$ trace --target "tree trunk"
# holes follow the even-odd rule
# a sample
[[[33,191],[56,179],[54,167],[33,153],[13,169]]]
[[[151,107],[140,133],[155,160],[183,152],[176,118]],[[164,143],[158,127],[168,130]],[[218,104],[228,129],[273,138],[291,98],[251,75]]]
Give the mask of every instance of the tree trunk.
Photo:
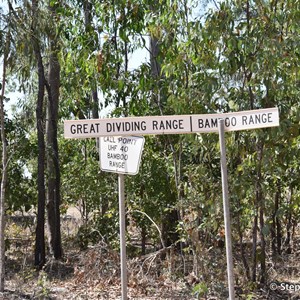
[[[272,256],[275,257],[277,253],[276,242],[276,228],[275,224],[276,216],[276,206],[274,206],[274,211],[272,215],[272,224],[270,229],[271,239],[271,244]],[[275,195],[275,203],[276,201],[276,193]]]
[[[249,264],[248,264],[244,247],[243,242],[243,233],[240,221],[240,217],[239,212],[236,217],[237,219],[237,225],[239,238],[240,248],[241,256],[243,264],[246,274],[247,280],[249,280],[251,279],[250,272]],[[241,208],[240,202],[239,205]]]
[[[262,196],[261,181],[261,169],[263,149],[263,143],[257,145],[257,149],[256,147],[257,153],[257,176],[255,190],[255,202],[254,200],[255,214],[253,223],[252,234],[252,241],[253,239],[252,246],[252,281],[256,283],[257,275],[256,271],[257,267],[257,245],[258,223],[258,219],[260,222],[260,226],[264,225],[263,220]],[[265,255],[265,248],[264,237],[262,233],[262,227],[260,229],[260,234],[261,242],[262,246],[261,250]],[[263,268],[263,264],[264,259],[260,260]]]
[[[152,77],[155,78],[159,78],[159,77],[161,73],[161,69],[160,65],[158,61],[158,57],[160,52],[159,49],[159,42],[157,38],[153,36],[150,36],[150,60]]]
[[[6,195],[7,175],[7,168],[8,164],[7,153],[7,147],[5,125],[4,98],[5,92],[6,74],[8,54],[9,54],[10,38],[10,33],[8,30],[6,37],[5,47],[4,52],[3,66],[2,79],[2,83],[0,101],[0,117],[1,131],[2,153],[2,170],[0,202],[0,290],[1,294],[4,290],[5,270],[5,199]]]
[[[256,207],[255,210],[255,214],[253,223],[252,234],[252,278],[252,282],[256,282],[256,276],[257,258],[257,240],[258,222],[258,211]]]
[[[280,184],[278,184],[278,190],[276,191],[275,198],[275,225],[276,231],[275,229],[276,235],[276,242],[277,246],[276,248],[279,255],[281,254],[281,249],[282,233],[280,219],[278,215],[279,208],[280,204]]]
[[[146,226],[143,224],[141,227],[141,254],[142,256],[146,254],[146,241],[147,235],[146,230]]]
[[[91,4],[89,0],[84,0],[83,3],[84,14],[85,26],[85,31],[88,35],[92,27],[92,21],[93,17],[92,12],[93,5]],[[99,100],[97,88],[97,82],[95,78],[95,81],[92,87],[92,118],[95,119],[99,119]],[[99,138],[96,138],[96,148],[99,156]],[[95,51],[97,49],[91,49],[91,52]]]
[[[264,208],[262,196],[261,192],[259,196],[260,198],[260,204],[261,202],[260,209],[260,214],[259,218],[260,222],[260,232],[261,248],[260,263],[261,267],[260,274],[260,283],[264,284],[265,282],[266,284],[266,278],[267,274],[266,269],[266,245],[265,238],[263,230],[264,226]]]
[[[93,106],[92,109],[92,118],[94,119],[98,119],[99,117],[99,100],[98,96],[97,87],[94,88],[96,89],[92,91]]]
[[[287,254],[291,254],[292,252],[291,239],[292,241],[292,197],[293,191],[291,186],[290,189],[288,197],[288,205],[289,205],[287,217],[286,234],[286,239],[285,243],[286,251]],[[281,230],[279,235],[277,232],[277,243],[279,243],[280,241],[280,245],[281,247],[281,239],[282,241]],[[277,226],[281,229],[279,220],[277,220],[278,224],[276,223]]]
[[[92,28],[92,21],[93,17],[92,10],[93,7],[92,3],[88,0],[84,0],[83,3],[84,15],[85,33],[88,34],[91,32]],[[95,78],[95,82],[91,85],[93,85],[91,89],[92,90],[91,95],[92,93],[92,118],[97,119],[99,118],[99,101],[97,89],[97,83]],[[91,47],[90,51],[92,52],[97,50]]]
[[[168,247],[172,245],[175,245],[176,243],[179,239],[179,235],[177,231],[178,217],[178,212],[176,209],[172,209],[174,210],[167,211],[162,219],[162,229],[161,227],[162,235],[163,239],[165,243],[165,246]]]
[[[36,31],[37,10],[38,6],[38,0],[32,0],[32,14],[31,37],[33,45],[34,51],[38,66],[38,93],[36,111],[36,121],[38,144],[38,177],[37,181],[38,195],[38,204],[37,221],[35,241],[35,265],[41,268],[45,263],[45,230],[44,226],[45,222],[45,149],[44,130],[45,132],[43,113],[44,97],[46,81],[44,73],[44,68],[42,60],[41,52],[38,39],[38,35]]]
[[[35,257],[35,265],[41,268],[45,262],[45,230],[44,226],[45,222],[45,154],[44,125],[43,110],[44,98],[45,86],[44,69],[40,52],[38,47],[35,52],[38,60],[38,95],[36,111],[36,122],[38,142],[38,206],[37,219],[36,234]]]
[[[60,178],[59,155],[57,136],[58,109],[59,103],[60,70],[60,68],[57,53],[57,42],[51,36],[50,41],[50,45],[51,49],[49,65],[49,78],[50,92],[48,96],[48,111],[47,134],[47,163],[48,179],[47,202],[48,223],[49,229],[49,238],[50,250],[56,259],[61,258],[62,254],[60,220]]]
[[[163,95],[161,95],[160,80],[159,81],[161,74],[161,67],[158,61],[158,57],[160,52],[158,39],[154,36],[150,36],[150,56],[151,72],[152,78],[156,81],[153,85],[153,89],[152,98],[154,102],[158,107],[161,115],[163,115],[162,99]]]
[[[277,185],[277,190],[275,194],[274,201],[274,211],[272,217],[271,237],[272,239],[271,243],[272,247],[272,253],[274,257],[277,254],[281,255],[281,226],[280,221],[277,214],[278,214],[280,197],[280,182],[278,182]]]
[[[160,83],[160,80],[163,75],[161,73],[160,55],[161,51],[160,50],[159,39],[151,33],[150,36],[150,56],[151,74],[153,81],[152,97],[153,101],[157,106],[159,110],[161,115],[163,115],[163,106],[166,102],[166,94],[163,88]],[[166,247],[176,243],[179,239],[179,235],[177,231],[177,225],[181,217],[179,211],[175,209],[168,211],[162,219],[162,235],[165,242]],[[181,196],[181,192],[179,184],[180,176],[181,172],[180,161],[181,160],[176,158],[176,152],[170,139],[167,136],[168,145],[170,146],[173,156],[173,160],[175,171],[175,178],[177,191],[177,195],[172,193],[170,190],[170,203],[174,204]],[[157,1],[155,1],[150,4],[150,10],[154,13],[158,10],[158,5]],[[181,249],[182,251],[182,242],[179,243]]]
[[[260,283],[265,283],[266,281],[266,245],[264,233],[263,228],[264,230],[264,205],[262,189],[261,183],[262,181],[262,173],[261,168],[262,170],[263,148],[263,143],[258,141],[257,146],[257,160],[258,158],[257,165],[258,163],[257,171],[256,192],[256,202],[259,206],[259,216],[260,234],[261,252],[259,257],[261,269],[260,272]]]

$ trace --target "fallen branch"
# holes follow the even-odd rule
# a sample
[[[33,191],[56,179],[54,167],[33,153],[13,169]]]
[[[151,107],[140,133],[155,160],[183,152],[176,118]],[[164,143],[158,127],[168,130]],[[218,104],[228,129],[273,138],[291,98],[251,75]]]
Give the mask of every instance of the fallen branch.
[[[166,247],[162,236],[162,233],[159,227],[158,226],[150,216],[144,212],[139,210],[135,210],[132,212],[137,212],[144,215],[145,216],[151,221],[156,228],[158,230],[161,242],[163,249],[167,248]]]

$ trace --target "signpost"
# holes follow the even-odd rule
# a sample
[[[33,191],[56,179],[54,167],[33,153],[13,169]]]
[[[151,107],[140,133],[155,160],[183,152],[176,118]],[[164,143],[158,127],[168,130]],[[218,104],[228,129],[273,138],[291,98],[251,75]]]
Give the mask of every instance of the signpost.
[[[119,224],[120,230],[120,253],[121,275],[121,284],[122,300],[127,300],[127,269],[126,248],[126,230],[125,209],[125,191],[124,174],[120,174],[118,175],[119,197],[119,220],[120,226]]]
[[[125,210],[125,194],[124,174],[134,175],[138,173],[141,157],[145,139],[139,136],[128,136],[124,137],[120,136],[100,137],[100,164],[101,170],[111,172],[118,173],[119,199],[119,212],[120,234],[121,281],[122,300],[127,300],[127,272],[126,253]]]
[[[114,118],[83,120],[73,120],[65,121],[64,126],[64,134],[66,138],[82,138],[101,137],[100,150],[100,161],[102,170],[112,172],[119,173],[119,198],[120,220],[121,267],[122,295],[122,300],[127,300],[127,279],[126,258],[125,225],[124,184],[124,174],[137,174],[142,150],[144,143],[144,138],[138,137],[142,135],[175,134],[201,133],[218,132],[220,141],[223,202],[225,230],[228,283],[229,293],[229,299],[234,300],[234,289],[233,266],[231,238],[230,217],[228,194],[228,183],[227,174],[226,151],[224,133],[228,131],[246,130],[260,128],[279,126],[279,115],[278,108],[271,108],[238,112],[217,114],[158,116]]]
[[[221,168],[222,185],[223,205],[224,216],[225,234],[226,247],[227,269],[228,280],[229,298],[231,300],[235,300],[234,285],[233,261],[232,254],[231,230],[230,213],[229,207],[230,208],[228,196],[228,185],[227,166],[226,157],[225,136],[224,131],[225,127],[225,123],[224,119],[218,119],[219,133],[220,148],[221,158],[220,157]]]

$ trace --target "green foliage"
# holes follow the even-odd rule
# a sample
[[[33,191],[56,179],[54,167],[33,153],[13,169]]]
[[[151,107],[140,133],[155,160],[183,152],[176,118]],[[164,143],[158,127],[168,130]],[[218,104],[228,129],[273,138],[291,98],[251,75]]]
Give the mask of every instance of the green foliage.
[[[42,299],[49,299],[50,297],[50,289],[49,285],[50,285],[47,273],[43,270],[39,272],[39,274],[37,284],[39,289],[37,295],[38,293],[38,297]]]
[[[24,127],[24,123],[20,120],[14,117],[12,120],[6,119],[6,129],[9,161],[8,168],[9,183],[7,187],[7,193],[6,208],[11,212],[24,208],[27,212],[31,207],[32,205],[36,205],[37,194],[34,185],[35,180],[32,175],[33,171],[31,168],[32,159],[35,157],[37,148],[34,137],[29,135]]]
[[[202,299],[204,295],[205,296],[206,296],[208,292],[208,288],[205,282],[203,282],[196,284],[193,288],[193,293],[198,299]]]
[[[196,14],[200,4],[193,1],[129,1],[119,0],[114,2],[90,1],[90,10],[85,10],[83,1],[49,2],[58,9],[59,19],[40,18],[37,22],[40,29],[38,35],[45,59],[49,56],[44,33],[49,31],[52,22],[56,21],[60,46],[61,82],[59,115],[62,120],[73,118],[91,118],[94,107],[91,91],[97,90],[100,97],[100,110],[110,105],[114,107],[111,116],[135,116],[213,113],[265,108],[278,106],[280,114],[280,127],[230,133],[226,133],[226,144],[233,229],[234,234],[242,232],[244,238],[253,226],[253,218],[257,213],[256,192],[257,185],[261,186],[263,197],[262,205],[265,223],[261,230],[266,239],[270,239],[274,216],[285,226],[291,217],[294,222],[299,222],[300,199],[299,184],[300,169],[298,160],[300,147],[299,130],[300,115],[299,98],[300,1],[248,1],[248,6],[241,0],[224,1],[201,16]],[[126,193],[128,213],[138,229],[146,231],[147,236],[159,243],[159,236],[149,219],[137,211],[143,212],[161,227],[169,213],[176,210],[180,218],[175,226],[180,234],[181,242],[201,256],[204,246],[210,247],[223,225],[223,211],[221,201],[221,185],[218,136],[213,134],[147,137],[139,175],[126,178]],[[35,60],[29,34],[31,23],[30,7],[15,10],[16,16],[5,19],[12,35],[10,67],[11,81],[16,78],[26,95],[25,103],[16,105],[20,111],[7,125],[9,151],[11,156],[9,168],[8,207],[11,211],[36,203],[37,152],[36,137],[32,130],[34,123],[34,105],[36,89]],[[117,180],[115,174],[105,174],[99,170],[98,153],[95,140],[64,140],[61,125],[59,139],[63,209],[71,205],[80,205],[84,224],[78,234],[78,242],[83,248],[102,239],[116,246],[118,242]],[[151,62],[143,62],[134,70],[130,68],[129,60],[138,48],[150,52],[149,37],[159,45],[159,50],[154,59],[160,70],[154,77]],[[195,287],[195,293],[205,295],[207,286],[203,283]],[[279,193],[281,207],[275,208],[275,193]],[[258,145],[263,145],[263,154],[260,163]],[[0,41],[6,30],[1,23]],[[42,4],[40,8],[41,15],[45,8]]]

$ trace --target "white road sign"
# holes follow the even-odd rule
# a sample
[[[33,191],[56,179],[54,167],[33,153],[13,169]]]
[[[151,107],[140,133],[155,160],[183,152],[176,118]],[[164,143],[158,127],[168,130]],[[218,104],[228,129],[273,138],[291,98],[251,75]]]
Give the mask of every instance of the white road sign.
[[[224,119],[224,126],[225,131],[232,131],[253,129],[260,128],[279,126],[279,118],[278,107],[274,108],[254,110],[237,112],[221,114],[216,114],[194,115],[193,120],[192,126],[193,132],[218,132],[218,119]]]
[[[224,132],[269,127],[279,126],[279,116],[278,107],[265,109],[219,114],[188,115],[168,116],[135,117],[65,121],[64,126],[64,134],[66,138],[78,138],[101,137],[100,142],[100,162],[102,170],[119,173],[119,192],[120,214],[121,260],[121,271],[122,299],[127,299],[127,280],[126,257],[125,223],[124,184],[124,174],[137,174],[145,138],[131,135],[145,135],[195,133],[219,132],[221,149],[221,158],[222,180],[224,214],[226,237],[226,249],[228,276],[229,298],[234,300],[234,285],[231,240],[230,217],[229,210],[227,173]]]
[[[218,119],[224,119],[225,123],[225,131],[233,131],[260,128],[279,126],[279,116],[278,107],[271,108],[238,112],[217,114],[187,115],[159,116],[135,117],[98,119],[80,120],[68,120],[64,122],[64,134],[66,138],[84,138],[106,136],[148,135],[169,134],[217,132],[218,132]]]
[[[123,174],[129,174],[134,175],[138,173],[141,157],[142,152],[144,144],[144,137],[136,136],[107,136],[100,138],[100,164],[101,170],[111,172]]]

